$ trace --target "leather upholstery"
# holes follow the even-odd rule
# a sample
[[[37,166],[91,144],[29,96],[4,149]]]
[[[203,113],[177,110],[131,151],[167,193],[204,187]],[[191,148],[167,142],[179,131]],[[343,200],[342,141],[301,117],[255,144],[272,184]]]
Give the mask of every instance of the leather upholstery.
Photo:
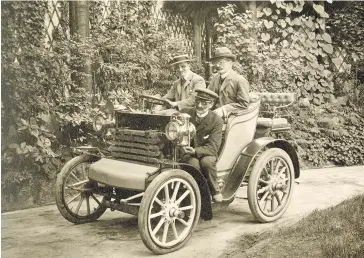
[[[295,94],[293,93],[272,93],[267,92],[263,93],[253,93],[260,97],[261,101],[262,104],[281,105],[286,105],[291,103],[295,101]]]
[[[283,118],[269,118],[259,117],[257,121],[257,127],[276,128],[283,128],[288,126],[289,125],[287,119]]]

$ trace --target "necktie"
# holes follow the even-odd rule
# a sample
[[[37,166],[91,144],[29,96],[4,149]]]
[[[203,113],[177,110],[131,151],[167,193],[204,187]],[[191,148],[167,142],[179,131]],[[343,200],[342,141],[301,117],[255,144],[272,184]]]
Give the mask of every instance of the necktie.
[[[196,125],[198,125],[200,123],[201,119],[200,117],[196,116]]]
[[[224,78],[223,79],[220,75],[220,79],[219,83],[220,87],[223,83],[226,77]]]

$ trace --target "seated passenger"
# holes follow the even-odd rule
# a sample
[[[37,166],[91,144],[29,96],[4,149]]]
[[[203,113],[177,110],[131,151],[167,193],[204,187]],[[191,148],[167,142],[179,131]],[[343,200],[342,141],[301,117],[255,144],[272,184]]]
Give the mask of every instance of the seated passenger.
[[[187,55],[180,55],[174,57],[170,65],[174,67],[178,70],[180,76],[177,80],[173,82],[171,87],[167,93],[163,98],[167,99],[168,103],[173,107],[179,110],[189,107],[194,107],[194,98],[193,94],[195,89],[205,89],[206,87],[205,80],[199,75],[191,71],[189,60]]]
[[[214,56],[210,59],[217,70],[217,74],[212,78],[208,88],[209,89],[217,94],[218,94],[219,98],[214,108],[214,112],[218,114],[221,117],[225,117],[225,115],[232,111],[236,109],[247,109],[249,102],[249,83],[243,76],[232,70],[233,62],[237,61],[236,60],[236,55],[232,54],[231,50],[226,47],[221,47],[216,49]]]
[[[216,166],[218,153],[222,140],[222,133],[223,121],[218,115],[210,110],[218,96],[217,94],[207,89],[196,89],[195,107],[183,109],[180,112],[189,114],[191,117],[190,121],[196,126],[196,135],[193,139],[191,145],[193,147],[184,147],[182,151],[184,153],[181,159],[181,163],[188,163],[201,171],[207,180],[209,185],[209,188],[215,202],[222,202],[222,197],[221,190],[217,181],[217,170]]]

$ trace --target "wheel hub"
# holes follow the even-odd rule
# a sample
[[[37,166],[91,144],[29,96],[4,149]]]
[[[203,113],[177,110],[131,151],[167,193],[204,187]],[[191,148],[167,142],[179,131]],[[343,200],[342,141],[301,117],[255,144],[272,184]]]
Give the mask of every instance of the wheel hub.
[[[279,190],[283,191],[284,190],[288,187],[287,186],[284,182],[284,179],[274,174],[268,182],[269,189],[271,193],[274,193]]]
[[[180,218],[180,219],[184,218],[185,215],[183,211],[180,210],[177,204],[173,203],[167,203],[164,208],[165,212],[165,216],[168,221],[171,221],[177,219],[175,218]]]

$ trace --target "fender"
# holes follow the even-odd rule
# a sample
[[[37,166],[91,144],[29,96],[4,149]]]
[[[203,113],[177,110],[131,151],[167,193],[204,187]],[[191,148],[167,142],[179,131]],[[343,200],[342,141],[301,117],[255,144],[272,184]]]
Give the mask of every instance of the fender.
[[[75,147],[75,151],[82,154],[87,154],[99,157],[100,158],[101,158],[108,156],[104,154],[104,152],[111,153],[111,152],[105,149],[101,149],[97,147],[89,146],[78,146],[80,147]]]
[[[180,169],[181,169],[190,174],[195,180],[199,187],[200,192],[201,196],[201,212],[200,217],[205,220],[212,220],[213,217],[212,208],[209,189],[208,184],[206,179],[200,171],[194,167],[188,164],[184,163],[179,163]]]
[[[300,172],[298,156],[294,148],[290,143],[285,140],[268,137],[264,137],[253,140],[247,147],[245,147],[237,159],[230,173],[226,183],[222,191],[223,196],[224,200],[229,200],[234,197],[236,192],[239,188],[245,178],[249,173],[247,173],[251,167],[258,153],[266,146],[270,148],[279,148],[285,151],[290,157],[292,161],[296,178],[300,177]]]

